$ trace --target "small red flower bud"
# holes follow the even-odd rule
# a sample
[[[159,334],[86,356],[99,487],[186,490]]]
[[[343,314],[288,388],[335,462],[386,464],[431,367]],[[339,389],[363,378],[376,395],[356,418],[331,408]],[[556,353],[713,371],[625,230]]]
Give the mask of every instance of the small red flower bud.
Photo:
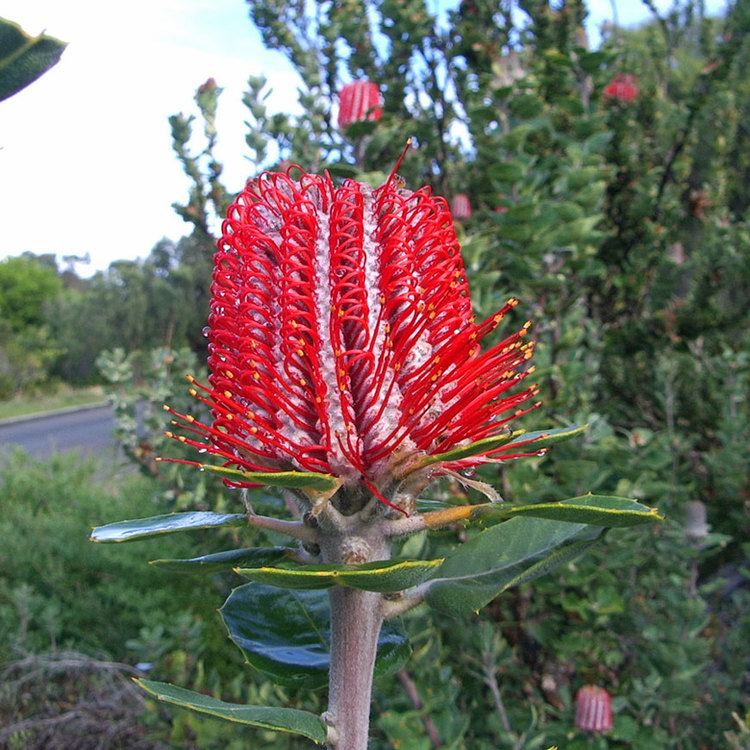
[[[611,697],[605,689],[594,685],[586,685],[579,689],[576,698],[576,706],[575,727],[581,730],[596,733],[604,733],[610,731],[612,727],[612,720]]]
[[[629,74],[617,74],[608,85],[604,88],[603,92],[604,98],[613,99],[628,104],[637,98],[639,91],[636,77]]]
[[[369,121],[379,121],[382,115],[382,102],[379,89],[376,83],[362,80],[350,83],[344,86],[340,92],[338,120],[339,128],[343,129],[356,122]]]
[[[472,209],[470,201],[467,195],[462,193],[458,193],[453,198],[451,202],[451,212],[454,218],[458,220],[465,220],[470,218],[472,214]]]

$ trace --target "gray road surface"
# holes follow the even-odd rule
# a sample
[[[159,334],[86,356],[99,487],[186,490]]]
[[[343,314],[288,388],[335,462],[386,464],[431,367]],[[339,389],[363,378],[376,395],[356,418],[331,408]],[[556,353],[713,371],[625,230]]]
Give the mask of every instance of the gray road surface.
[[[112,433],[114,423],[111,405],[86,409],[54,415],[34,418],[8,424],[0,424],[0,455],[12,446],[20,446],[36,458],[47,458],[54,453],[75,450],[84,455],[115,456],[116,451]]]

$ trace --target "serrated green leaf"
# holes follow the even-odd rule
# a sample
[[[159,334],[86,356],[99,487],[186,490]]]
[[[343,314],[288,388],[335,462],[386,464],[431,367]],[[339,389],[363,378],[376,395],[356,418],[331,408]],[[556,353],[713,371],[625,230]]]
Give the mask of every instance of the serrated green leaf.
[[[565,555],[553,557],[552,552],[564,545],[580,541],[589,541],[600,533],[600,529],[581,524],[561,522],[543,519],[518,517],[485,530],[461,546],[448,557],[425,587],[427,604],[438,610],[459,615],[466,615],[479,609],[508,588],[529,575],[540,575],[549,570],[556,560],[565,561]],[[583,533],[588,537],[584,540],[576,538]]]
[[[93,530],[90,537],[91,541],[102,543],[118,543],[189,530],[222,527],[233,527],[245,525],[248,519],[242,514],[220,514],[209,512],[184,512],[118,522],[98,527]]]
[[[484,531],[457,549],[424,585],[428,603],[438,609],[463,615],[476,610],[507,589],[545,573],[585,551],[587,545],[599,535],[602,527],[629,526],[663,519],[656,510],[629,499],[605,496],[588,495],[558,502],[519,506],[485,504],[474,507],[471,518],[503,517],[511,519]]]
[[[392,560],[353,565],[324,565],[308,566],[287,564],[279,567],[238,568],[236,572],[251,580],[283,588],[300,589],[323,589],[338,585],[364,590],[385,593],[400,591],[420,584],[427,580],[441,563],[442,559],[435,560]]]
[[[234,589],[220,611],[232,641],[241,649],[250,665],[282,684],[295,686],[320,687],[327,683],[330,660],[330,606],[327,592],[318,590],[298,591],[284,590],[258,583],[249,583]],[[392,673],[402,666],[410,651],[406,637],[394,623],[385,623],[380,635],[375,670],[376,676]]]
[[[160,701],[215,717],[268,730],[290,733],[303,736],[320,745],[326,744],[327,730],[322,720],[313,713],[296,709],[226,703],[216,698],[166,683],[136,678],[135,682],[150,695]]]
[[[231,570],[241,565],[258,566],[272,565],[287,559],[291,549],[283,547],[272,547],[270,548],[256,548],[234,549],[187,559],[159,559],[150,561],[150,564],[171,572],[183,572],[188,573],[201,572],[214,572],[224,570]]]
[[[44,34],[33,37],[28,35],[16,24],[0,17],[0,101],[10,97],[30,84],[58,62],[67,44]]]
[[[605,527],[626,527],[663,520],[663,516],[655,509],[629,499],[610,496],[587,495],[558,502],[508,506],[500,504],[483,504],[476,508],[473,518],[493,517],[498,518],[511,518],[515,516],[529,516],[573,523],[581,523]]]

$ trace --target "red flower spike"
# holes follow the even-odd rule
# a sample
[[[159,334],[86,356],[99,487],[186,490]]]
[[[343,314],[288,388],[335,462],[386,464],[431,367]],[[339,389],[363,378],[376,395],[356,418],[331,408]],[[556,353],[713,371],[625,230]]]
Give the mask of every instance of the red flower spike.
[[[356,122],[371,121],[379,121],[382,115],[382,100],[377,84],[363,80],[353,82],[345,85],[340,92],[339,102],[338,125],[340,129],[344,129]]]
[[[612,718],[611,697],[605,689],[594,685],[586,685],[579,689],[576,698],[576,708],[575,725],[578,729],[594,733],[604,733],[612,730]]]
[[[203,424],[191,417],[166,408],[191,436],[176,439],[223,459],[225,465],[249,472],[297,471],[332,475],[347,484],[358,483],[389,505],[394,481],[423,468],[429,477],[491,461],[540,453],[531,446],[519,453],[518,443],[463,457],[459,461],[427,464],[423,459],[509,432],[507,423],[539,405],[524,405],[538,393],[537,385],[522,386],[534,342],[523,343],[531,323],[482,352],[480,342],[519,302],[511,298],[492,318],[476,324],[458,241],[447,203],[424,188],[414,193],[402,188],[394,175],[378,189],[350,180],[337,188],[329,177],[303,173],[293,178],[284,173],[266,173],[248,184],[229,209],[215,258],[209,325],[209,385],[203,386],[190,377],[190,393],[211,408],[213,425]]]
[[[636,77],[629,74],[617,74],[612,80],[603,90],[604,97],[608,99],[613,99],[628,105],[639,96],[639,90]]]
[[[451,212],[455,220],[465,220],[471,218],[472,214],[472,207],[468,196],[462,193],[458,193],[453,198],[451,202]]]

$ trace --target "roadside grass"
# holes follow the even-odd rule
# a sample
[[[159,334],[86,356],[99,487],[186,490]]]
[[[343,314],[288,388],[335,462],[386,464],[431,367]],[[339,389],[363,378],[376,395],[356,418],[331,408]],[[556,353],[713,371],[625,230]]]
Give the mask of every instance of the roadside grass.
[[[42,412],[70,407],[90,405],[105,401],[105,393],[102,386],[93,386],[82,388],[75,388],[68,386],[60,386],[56,391],[49,393],[23,394],[7,400],[0,400],[0,420],[36,414]]]

